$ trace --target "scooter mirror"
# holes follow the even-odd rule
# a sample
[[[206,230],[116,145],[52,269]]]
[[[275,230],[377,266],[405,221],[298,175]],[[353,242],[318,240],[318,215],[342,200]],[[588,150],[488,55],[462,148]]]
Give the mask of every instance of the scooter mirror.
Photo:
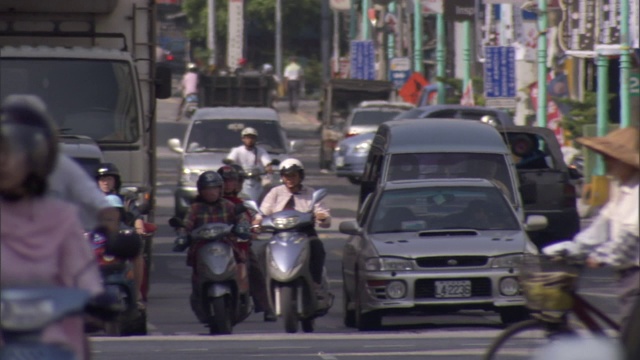
[[[322,188],[322,189],[315,190],[312,196],[312,205],[314,205],[316,204],[326,197],[328,193],[326,189]],[[313,209],[313,206],[311,206],[311,209]]]
[[[257,204],[254,200],[247,200],[243,202],[244,207],[255,212],[262,214]]]
[[[176,217],[171,217],[168,222],[171,227],[178,228],[184,227],[183,221],[180,219]]]

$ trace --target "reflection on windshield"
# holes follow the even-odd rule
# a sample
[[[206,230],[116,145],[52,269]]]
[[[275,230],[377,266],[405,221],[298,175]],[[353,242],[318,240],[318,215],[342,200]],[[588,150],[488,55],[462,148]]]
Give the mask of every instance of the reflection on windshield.
[[[370,228],[371,233],[404,232],[413,232],[429,230],[456,229],[497,230],[520,230],[519,225],[508,204],[497,188],[477,187],[429,187],[386,191],[376,205]]]
[[[259,133],[257,144],[269,152],[279,154],[285,152],[285,147],[281,130],[276,121],[264,120],[242,120],[238,119],[222,120],[195,120],[191,129],[187,142],[186,151],[191,152],[218,151],[228,152],[233,147],[242,145],[240,132],[247,127],[252,127]]]
[[[481,178],[490,180],[503,191],[510,201],[514,201],[514,190],[511,184],[507,161],[503,155],[497,154],[469,153],[415,153],[413,154],[395,154],[391,156],[388,181],[418,179],[441,178]]]
[[[370,111],[360,111],[355,113],[352,120],[351,125],[379,125],[384,122],[392,119],[403,111],[397,110],[382,110]]]
[[[88,136],[99,142],[135,142],[139,139],[138,123],[139,119],[132,70],[127,62],[117,61],[38,59],[1,59],[0,64],[0,101],[10,94],[34,94],[43,99],[63,134]]]

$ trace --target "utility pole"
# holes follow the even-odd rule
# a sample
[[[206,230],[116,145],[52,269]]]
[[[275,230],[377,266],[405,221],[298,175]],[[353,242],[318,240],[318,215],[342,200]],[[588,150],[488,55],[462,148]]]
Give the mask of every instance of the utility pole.
[[[388,59],[392,59],[395,55],[395,28],[393,28],[389,33],[387,36],[387,57]],[[397,2],[393,1],[388,5],[388,11],[395,16],[396,16],[396,20],[398,19],[397,14],[396,7],[396,3]]]
[[[370,40],[371,38],[371,34],[368,16],[368,11],[370,7],[370,1],[368,0],[362,0],[361,12],[362,16],[361,27],[362,40]]]
[[[539,33],[537,46],[538,64],[538,95],[537,118],[537,122],[538,126],[546,128],[547,126],[547,89],[546,85],[547,69],[546,61],[547,59],[547,19],[548,15],[547,10],[547,0],[538,0],[538,29]]]
[[[330,48],[330,38],[331,29],[330,24],[331,20],[329,4],[329,0],[321,0],[321,49],[322,71],[322,78],[324,82],[328,81],[330,77],[329,76],[330,70],[329,72]]]
[[[339,14],[337,10],[333,10],[333,64],[334,64],[332,73],[330,77],[333,77],[333,74],[340,72],[339,59],[340,55],[339,48]]]
[[[422,37],[423,29],[422,2],[414,0],[414,71],[422,74],[424,73]]]
[[[282,70],[283,66],[282,55],[282,18],[281,14],[282,10],[281,3],[282,0],[276,0],[275,19],[276,30],[275,35],[275,47],[276,45],[275,54],[275,68],[278,79],[282,79]]]
[[[471,24],[470,20],[464,20],[463,23],[464,43],[463,44],[463,87],[462,91],[465,92],[469,83],[470,79],[471,57],[471,37],[472,39],[471,30]]]
[[[629,22],[629,15],[630,10],[629,5],[629,0],[621,0],[620,7],[621,18],[620,29],[621,50],[620,65],[620,94],[621,120],[620,127],[623,128],[630,126],[630,78],[631,56]]]
[[[208,0],[208,20],[207,43],[209,50],[209,54],[208,65],[215,65],[216,61],[216,40],[215,42],[216,34],[216,26],[215,22],[216,18],[215,0]]]
[[[446,58],[445,37],[445,28],[444,13],[436,13],[436,34],[437,38],[436,49],[436,58],[437,66],[436,71],[437,77],[444,78],[445,76],[445,62]],[[437,81],[437,104],[445,104],[445,89],[443,81]]]

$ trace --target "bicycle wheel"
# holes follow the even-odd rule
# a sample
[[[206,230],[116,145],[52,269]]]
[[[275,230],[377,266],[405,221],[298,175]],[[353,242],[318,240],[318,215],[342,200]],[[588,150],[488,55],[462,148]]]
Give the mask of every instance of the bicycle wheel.
[[[553,324],[541,321],[537,319],[531,319],[516,323],[506,329],[492,342],[483,358],[485,360],[529,359],[541,348],[553,341],[558,339],[565,335],[570,335],[574,333],[571,329],[561,324]]]

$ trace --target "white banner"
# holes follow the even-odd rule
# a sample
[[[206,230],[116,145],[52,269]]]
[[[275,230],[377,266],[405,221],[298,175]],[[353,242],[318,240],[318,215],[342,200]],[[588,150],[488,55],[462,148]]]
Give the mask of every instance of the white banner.
[[[443,13],[443,1],[445,0],[421,0],[422,8],[422,13],[425,14]]]
[[[229,0],[228,14],[228,37],[227,60],[227,64],[232,71],[238,67],[238,63],[241,58],[243,58],[243,51],[244,39],[243,32],[244,28],[243,9],[243,0]]]
[[[630,35],[630,43],[632,48],[640,48],[640,0],[630,0],[630,21],[629,25]]]
[[[346,11],[350,10],[351,6],[351,0],[330,0],[329,4],[331,9],[337,11]]]

